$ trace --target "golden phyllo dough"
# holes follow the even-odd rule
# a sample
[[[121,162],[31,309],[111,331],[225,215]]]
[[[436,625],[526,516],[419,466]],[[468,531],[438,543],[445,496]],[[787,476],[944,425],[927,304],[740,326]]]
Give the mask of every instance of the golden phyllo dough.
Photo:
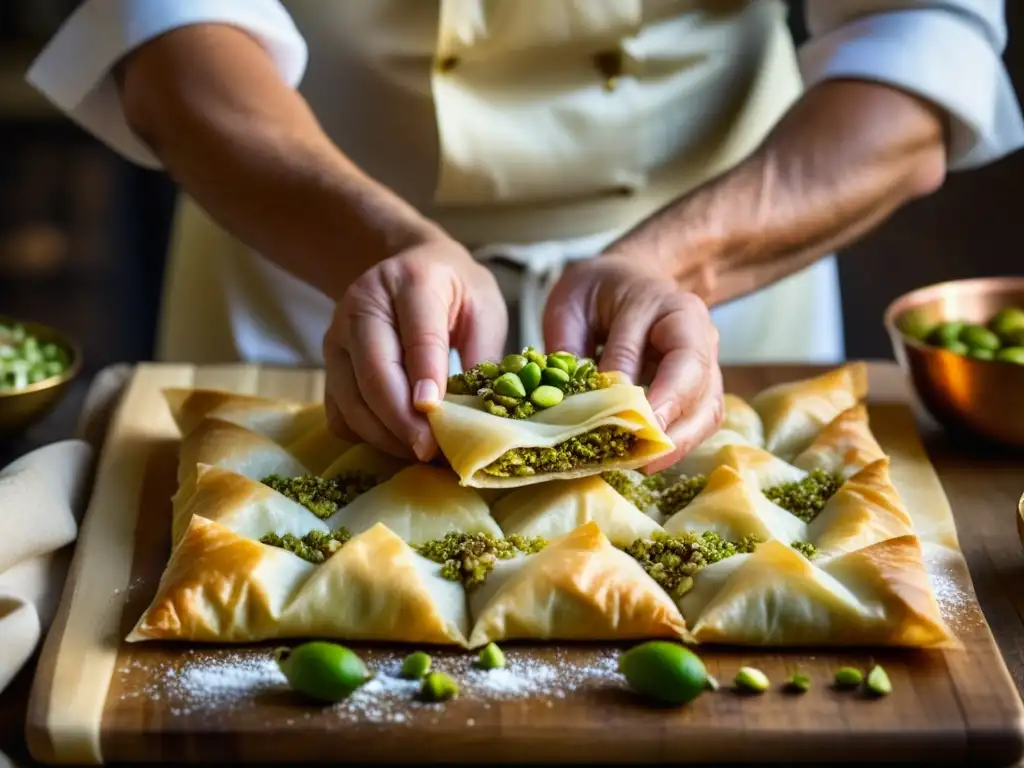
[[[509,488],[555,480],[563,480],[595,474],[611,469],[630,469],[643,466],[673,450],[673,443],[660,427],[641,387],[622,383],[568,397],[558,406],[539,411],[528,419],[504,418],[487,413],[479,396],[447,395],[440,407],[429,412],[429,420],[440,449],[463,484],[476,487]],[[539,472],[503,477],[483,471],[509,451],[527,448],[550,448],[595,430],[615,426],[638,438],[626,456],[597,463],[585,464],[563,471]]]
[[[381,524],[350,540],[322,564],[314,565],[285,550],[244,538],[222,524],[194,516],[182,542],[174,550],[154,600],[129,636],[128,640],[165,639],[219,642],[248,642],[273,638],[308,637],[446,644],[464,644],[468,626],[465,597],[460,585],[440,577],[440,566],[424,558]]]
[[[542,640],[613,640],[655,637],[682,637],[685,633],[685,624],[679,610],[665,591],[649,577],[635,560],[612,545],[594,522],[589,522],[554,542],[539,553],[499,562],[484,584],[470,592],[470,604],[475,620],[469,645],[476,648],[492,641],[519,639]]]

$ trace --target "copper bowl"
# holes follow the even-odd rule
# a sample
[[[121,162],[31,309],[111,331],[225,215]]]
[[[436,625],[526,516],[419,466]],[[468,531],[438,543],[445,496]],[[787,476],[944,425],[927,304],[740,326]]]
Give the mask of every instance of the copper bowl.
[[[1024,307],[1024,277],[991,277],[948,282],[924,287],[899,297],[885,310],[884,321],[898,362],[908,376],[920,400],[934,418],[945,426],[1008,445],[1024,447],[1024,365],[971,358],[930,345],[904,332],[911,325],[956,319],[976,323],[985,323],[1000,309],[1011,306]]]
[[[80,372],[82,365],[82,354],[78,345],[69,336],[57,329],[41,323],[0,316],[0,324],[9,326],[19,324],[42,343],[54,343],[66,349],[71,360],[68,368],[60,374],[16,390],[0,390],[0,438],[9,438],[21,433],[54,409],[66,395],[70,384]]]

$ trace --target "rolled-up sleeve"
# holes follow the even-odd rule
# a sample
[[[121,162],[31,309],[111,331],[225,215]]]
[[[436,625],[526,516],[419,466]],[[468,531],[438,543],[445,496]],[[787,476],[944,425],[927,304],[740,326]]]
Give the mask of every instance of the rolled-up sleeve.
[[[175,28],[204,23],[226,23],[245,30],[261,43],[273,59],[282,78],[292,87],[297,87],[305,71],[308,55],[306,43],[288,13],[278,0],[85,0],[67,20],[32,64],[26,79],[59,109],[103,142],[127,158],[145,167],[160,168],[160,162],[132,132],[127,124],[112,70],[119,60],[136,47]]]
[[[799,53],[806,88],[831,78],[858,78],[889,84],[928,100],[947,112],[950,123],[948,163],[950,170],[978,167],[994,161],[1024,146],[1024,120],[1002,57],[1008,38],[1003,0],[946,0],[939,2],[916,0],[806,0],[805,12],[809,38]]]

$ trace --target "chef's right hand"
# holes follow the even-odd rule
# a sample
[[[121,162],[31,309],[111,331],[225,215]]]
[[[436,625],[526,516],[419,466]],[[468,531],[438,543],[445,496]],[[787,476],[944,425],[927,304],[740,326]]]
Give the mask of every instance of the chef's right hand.
[[[375,265],[350,285],[337,306],[323,343],[326,374],[325,407],[331,430],[344,439],[366,442],[393,455],[429,461],[438,449],[425,413],[441,404],[449,374],[449,346],[458,349],[465,369],[486,359],[499,359],[503,353],[508,321],[504,300],[492,273],[475,261],[463,247],[448,238],[439,237],[406,250]]]

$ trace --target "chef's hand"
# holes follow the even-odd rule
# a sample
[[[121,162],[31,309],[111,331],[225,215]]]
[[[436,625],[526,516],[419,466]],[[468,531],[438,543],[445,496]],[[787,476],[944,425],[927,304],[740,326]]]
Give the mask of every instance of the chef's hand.
[[[487,359],[500,359],[504,347],[508,319],[504,301],[493,275],[456,242],[442,237],[417,245],[379,263],[353,282],[338,303],[324,341],[326,376],[325,408],[332,431],[347,439],[367,442],[393,455],[429,461],[438,449],[424,413],[439,405],[444,396],[449,370],[449,345],[459,350],[465,368]]]
[[[718,334],[703,299],[678,289],[673,281],[634,258],[606,255],[568,265],[550,295],[545,309],[544,326],[546,348],[593,356],[597,344],[605,343],[598,369],[622,371],[637,384],[649,364],[657,367],[647,396],[657,418],[676,446],[675,452],[647,466],[646,471],[654,473],[674,464],[716,430],[722,421],[724,410],[722,377],[718,361]]]

